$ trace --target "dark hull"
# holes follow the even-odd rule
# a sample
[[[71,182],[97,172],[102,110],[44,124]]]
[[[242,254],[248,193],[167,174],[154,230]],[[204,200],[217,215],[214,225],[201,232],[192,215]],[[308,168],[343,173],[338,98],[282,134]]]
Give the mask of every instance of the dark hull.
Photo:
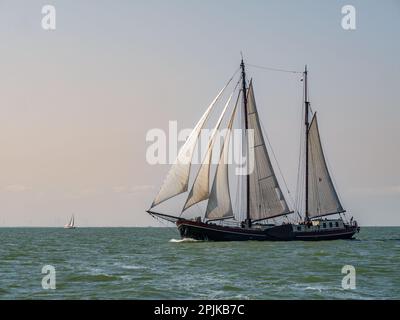
[[[355,233],[359,231],[359,228],[355,226],[347,226],[343,228],[331,230],[324,230],[300,232],[294,232],[292,224],[273,226],[265,229],[249,228],[230,227],[186,220],[179,220],[176,223],[182,238],[189,238],[206,241],[246,241],[250,240],[261,241],[318,241],[327,240],[352,239]]]

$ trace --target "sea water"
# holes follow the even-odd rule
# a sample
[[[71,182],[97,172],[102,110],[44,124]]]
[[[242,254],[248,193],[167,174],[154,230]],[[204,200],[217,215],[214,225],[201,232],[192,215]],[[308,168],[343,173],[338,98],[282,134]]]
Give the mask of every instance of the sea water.
[[[176,228],[79,228],[72,230],[57,228],[0,228],[0,299],[400,299],[400,227],[363,227],[355,240],[342,240],[315,242],[209,242],[181,240]],[[347,289],[341,285],[347,274],[342,272],[343,266],[353,266],[355,271],[355,289]],[[43,278],[49,275],[46,270],[42,273],[43,266],[53,266],[55,290],[42,285]]]

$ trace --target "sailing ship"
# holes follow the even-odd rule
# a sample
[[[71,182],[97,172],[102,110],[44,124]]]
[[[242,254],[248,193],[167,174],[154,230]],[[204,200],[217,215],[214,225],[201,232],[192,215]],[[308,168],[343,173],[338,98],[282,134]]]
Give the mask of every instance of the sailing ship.
[[[316,112],[312,112],[308,98],[307,78],[308,76],[307,65],[302,73],[303,89],[303,105],[304,115],[302,127],[298,182],[297,196],[300,200],[296,210],[291,210],[275,173],[267,146],[256,104],[252,78],[248,83],[246,76],[246,69],[242,58],[240,66],[240,77],[234,90],[239,92],[227,125],[227,131],[222,144],[212,184],[210,189],[210,166],[215,140],[215,133],[220,127],[233,93],[229,98],[208,141],[208,147],[193,182],[189,184],[193,153],[200,137],[200,133],[217,101],[233,78],[228,83],[218,94],[185,141],[160,190],[147,212],[155,218],[175,223],[182,238],[190,238],[198,240],[223,241],[266,240],[272,241],[352,239],[360,229],[355,220],[348,220],[329,172],[321,142]],[[243,148],[248,157],[252,153],[254,160],[252,171],[248,161],[246,171],[241,180],[243,192],[239,192],[241,208],[233,210],[230,189],[228,157],[229,141],[234,120],[239,114],[243,115],[238,120],[244,130],[246,137]],[[189,191],[183,209],[177,214],[168,214],[154,210],[157,205]],[[194,205],[207,201],[205,213],[193,218],[185,217],[186,210]],[[249,129],[252,133],[252,144],[250,140]]]
[[[72,215],[68,223],[68,225],[67,223],[64,227],[64,229],[73,229],[77,228],[75,226],[74,219],[74,215]]]

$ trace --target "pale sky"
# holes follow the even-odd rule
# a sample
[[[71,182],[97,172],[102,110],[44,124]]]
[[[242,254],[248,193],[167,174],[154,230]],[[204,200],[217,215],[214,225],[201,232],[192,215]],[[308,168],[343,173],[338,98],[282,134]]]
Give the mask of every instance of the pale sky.
[[[137,226],[160,225],[145,213],[161,184],[168,169],[167,165],[151,166],[146,163],[146,133],[153,128],[167,129],[169,120],[177,120],[180,129],[193,127],[205,109],[240,63],[240,50],[244,53],[246,61],[251,64],[300,70],[308,63],[311,105],[319,114],[319,125],[326,152],[344,207],[363,225],[400,225],[400,3],[396,1],[240,1],[234,0],[212,1],[32,1],[0,0],[0,226],[63,226],[74,212],[79,226]],[[298,76],[249,68],[249,76],[253,77],[260,114],[290,189],[295,192],[302,90]],[[56,31],[46,31],[41,28],[42,7],[45,3],[56,7]],[[348,4],[356,8],[356,30],[346,31],[341,26],[341,7]]]

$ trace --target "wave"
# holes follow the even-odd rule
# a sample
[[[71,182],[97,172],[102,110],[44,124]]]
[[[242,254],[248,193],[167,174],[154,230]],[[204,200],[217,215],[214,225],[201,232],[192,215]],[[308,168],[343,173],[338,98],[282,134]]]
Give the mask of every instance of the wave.
[[[107,274],[106,273],[98,274],[89,274],[85,274],[73,275],[68,277],[66,281],[79,282],[102,282],[113,281],[117,281],[121,278],[119,276]]]
[[[315,287],[309,286],[304,289],[305,290],[315,290],[319,292],[322,292],[323,288],[321,287]]]
[[[134,265],[120,265],[121,268],[126,269],[136,270],[139,269],[146,269],[148,268],[144,266]]]

